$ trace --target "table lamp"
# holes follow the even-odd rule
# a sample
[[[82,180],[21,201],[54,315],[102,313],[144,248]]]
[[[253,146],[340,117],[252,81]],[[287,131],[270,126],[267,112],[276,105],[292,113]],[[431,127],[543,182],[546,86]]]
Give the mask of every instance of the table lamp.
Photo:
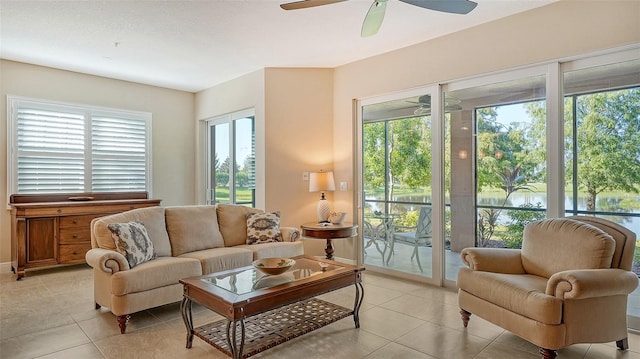
[[[325,198],[325,191],[335,191],[335,185],[333,171],[323,172],[322,170],[319,172],[311,172],[309,178],[309,192],[321,192],[321,198],[317,205],[318,223],[328,223],[328,220],[330,212],[330,206],[328,202]]]

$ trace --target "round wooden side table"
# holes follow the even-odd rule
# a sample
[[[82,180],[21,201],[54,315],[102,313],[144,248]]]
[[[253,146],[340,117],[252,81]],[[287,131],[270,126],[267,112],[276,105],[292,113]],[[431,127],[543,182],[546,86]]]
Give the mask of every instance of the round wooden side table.
[[[325,253],[327,259],[333,259],[333,255],[334,249],[332,243],[332,239],[341,238],[348,238],[357,236],[357,225],[349,222],[345,222],[340,224],[310,222],[301,225],[302,236],[319,239],[326,239]]]

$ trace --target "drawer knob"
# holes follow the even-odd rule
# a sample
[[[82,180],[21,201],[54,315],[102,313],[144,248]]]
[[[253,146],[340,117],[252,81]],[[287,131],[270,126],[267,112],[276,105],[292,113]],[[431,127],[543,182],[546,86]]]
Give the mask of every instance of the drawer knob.
[[[72,234],[72,238],[75,238],[73,239],[78,238],[78,236],[74,234],[73,236]]]
[[[73,220],[71,221],[73,224],[77,224],[79,222],[77,220]]]
[[[57,213],[62,213],[62,210],[61,209],[57,209]]]

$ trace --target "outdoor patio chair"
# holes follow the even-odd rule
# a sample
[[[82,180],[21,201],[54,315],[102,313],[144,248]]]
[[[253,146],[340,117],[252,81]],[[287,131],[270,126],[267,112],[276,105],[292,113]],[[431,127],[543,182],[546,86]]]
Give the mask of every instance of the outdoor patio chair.
[[[366,257],[367,253],[366,249],[373,245],[380,254],[382,263],[385,264],[385,254],[387,250],[388,245],[384,231],[384,227],[380,225],[375,226],[365,219],[363,222],[363,235],[365,243],[364,250],[365,248],[364,254]]]
[[[420,208],[418,220],[416,226],[405,226],[395,225],[393,234],[390,245],[390,253],[387,259],[387,265],[394,250],[394,246],[396,242],[400,242],[414,246],[411,258],[412,261],[415,256],[420,271],[423,272],[418,252],[418,247],[424,247],[431,246],[432,240],[432,210],[431,206],[424,206]]]

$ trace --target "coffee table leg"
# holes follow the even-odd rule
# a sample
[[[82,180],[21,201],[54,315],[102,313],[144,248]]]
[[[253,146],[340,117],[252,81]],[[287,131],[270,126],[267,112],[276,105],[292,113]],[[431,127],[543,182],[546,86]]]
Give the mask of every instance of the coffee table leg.
[[[242,355],[244,346],[245,334],[245,324],[243,318],[236,321],[227,320],[226,335],[227,333],[227,342],[230,349],[232,358],[237,359],[242,359]],[[239,348],[238,346],[236,332],[238,322],[239,322],[241,331],[240,336],[241,335]]]
[[[364,290],[363,286],[361,282],[357,282],[356,284],[355,282],[356,293],[353,313],[354,317],[355,327],[358,328],[360,327],[359,318],[359,312],[364,296]]]
[[[187,330],[186,343],[186,348],[191,348],[193,340],[194,334],[193,322],[192,315],[192,305],[191,299],[184,295],[181,305],[181,313]]]

